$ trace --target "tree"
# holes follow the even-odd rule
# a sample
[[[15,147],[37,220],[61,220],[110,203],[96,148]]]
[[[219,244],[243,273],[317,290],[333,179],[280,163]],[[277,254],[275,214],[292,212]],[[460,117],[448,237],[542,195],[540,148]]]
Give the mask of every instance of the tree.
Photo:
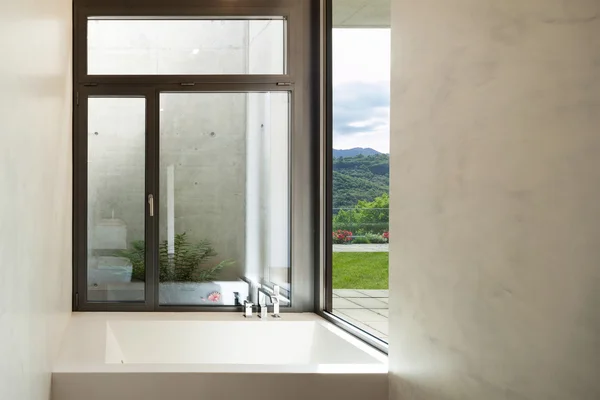
[[[360,200],[371,201],[389,191],[389,157],[386,153],[376,155],[366,156],[338,157],[333,160],[333,211],[335,215],[342,209],[353,209]]]
[[[334,230],[341,229],[349,230],[356,234],[372,233],[381,234],[385,231],[389,230],[389,195],[385,193],[371,201],[360,200],[356,206],[352,209],[340,210],[333,220],[333,226]]]

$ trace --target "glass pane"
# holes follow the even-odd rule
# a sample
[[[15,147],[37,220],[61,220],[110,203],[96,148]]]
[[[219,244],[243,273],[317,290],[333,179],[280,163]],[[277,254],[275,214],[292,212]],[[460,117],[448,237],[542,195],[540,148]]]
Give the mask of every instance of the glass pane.
[[[89,19],[88,24],[88,74],[120,75],[209,74],[285,74],[285,48],[286,26],[285,19],[270,19],[230,20],[222,19],[204,20],[108,20]]]
[[[144,243],[145,191],[145,98],[95,98],[88,99],[88,301],[144,301],[145,247]]]
[[[338,28],[333,30],[332,58],[333,62],[333,260],[332,268],[333,292],[333,313],[382,340],[387,341],[388,323],[389,168],[390,29],[358,29]]]
[[[249,296],[248,281],[258,282],[262,279],[275,280],[285,288],[289,288],[289,178],[288,174],[289,108],[289,93],[162,93],[160,99],[160,203],[159,207],[160,267],[160,281],[159,296],[161,304],[212,305],[234,305],[242,303]]]

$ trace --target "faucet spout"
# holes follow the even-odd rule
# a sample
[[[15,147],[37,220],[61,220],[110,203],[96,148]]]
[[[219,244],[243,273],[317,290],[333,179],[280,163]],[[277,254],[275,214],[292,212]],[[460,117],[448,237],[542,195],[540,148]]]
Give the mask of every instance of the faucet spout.
[[[259,304],[262,304],[261,299],[268,298],[270,302],[274,303],[277,300],[274,300],[275,298],[274,294],[268,291],[264,288],[260,288],[258,289],[259,295]]]
[[[264,299],[268,297],[273,306],[273,311],[272,318],[280,318],[280,304],[279,287],[275,285],[272,292],[264,288],[258,288],[259,296],[259,306],[261,309],[259,316],[263,316],[263,306],[264,308],[264,316],[265,318],[267,313],[268,313],[266,304],[264,304]]]

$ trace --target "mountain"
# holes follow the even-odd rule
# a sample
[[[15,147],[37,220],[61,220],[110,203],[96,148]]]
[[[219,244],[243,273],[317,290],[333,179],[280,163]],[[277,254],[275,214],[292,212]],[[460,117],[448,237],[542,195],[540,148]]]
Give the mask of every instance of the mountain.
[[[371,201],[385,193],[389,193],[389,155],[378,153],[366,156],[361,154],[351,157],[341,157],[333,159],[333,203],[334,213],[337,213],[337,209],[344,208],[353,208],[357,204],[359,200]]]
[[[383,154],[371,148],[354,148],[350,149],[342,149],[344,150],[333,149],[333,158],[344,157],[353,157],[359,155],[366,155],[364,156]]]

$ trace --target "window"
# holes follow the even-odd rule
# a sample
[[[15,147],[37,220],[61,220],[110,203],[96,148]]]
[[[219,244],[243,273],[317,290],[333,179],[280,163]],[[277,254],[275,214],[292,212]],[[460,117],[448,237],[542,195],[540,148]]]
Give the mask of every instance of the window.
[[[305,105],[312,95],[310,53],[318,48],[304,45],[311,40],[309,4],[303,0],[281,0],[271,7],[259,0],[243,0],[243,7],[228,7],[214,1],[192,6],[186,0],[173,0],[167,10],[160,1],[139,2],[121,9],[100,0],[79,0],[75,2],[75,45],[74,214],[74,309],[86,311],[198,311],[209,307],[236,312],[246,299],[258,304],[258,288],[278,286],[288,300],[281,303],[291,311],[314,311],[314,300],[309,281],[313,275],[312,255],[305,250],[313,245],[314,220],[305,216],[314,214],[311,162],[313,155],[309,133],[316,123],[316,111]]]
[[[245,283],[235,282],[241,276],[258,281],[262,278],[289,290],[289,116],[289,94],[285,92],[247,93],[179,93],[160,94],[160,196],[159,239],[160,247],[159,302],[166,305],[179,304],[192,305],[215,304],[235,305],[234,292],[248,292]],[[218,263],[212,265],[213,275],[203,286],[206,293],[198,296],[194,288],[200,285],[188,283],[187,268],[177,268],[177,258],[185,254],[185,244],[204,244],[212,249]],[[220,293],[224,298],[210,302],[210,293]]]
[[[145,164],[146,98],[131,96],[109,97],[95,97],[88,98],[87,149],[87,167],[88,171],[87,200],[87,297],[90,301],[100,302],[123,301],[144,301],[145,251],[144,241],[145,233],[145,211],[144,202]],[[132,257],[126,258],[127,242],[141,244],[139,249],[141,260],[137,260]]]
[[[327,150],[331,158],[329,176],[331,181],[330,212],[331,244],[327,278],[327,311],[378,339],[387,343],[388,322],[389,215],[389,143],[390,31],[385,21],[373,19],[373,14],[360,9],[352,14],[349,3],[333,0],[333,25],[331,29],[330,79],[329,88],[331,97],[330,146]]]
[[[88,75],[191,75],[212,74],[216,75],[255,74],[285,74],[286,21],[283,17],[273,18],[233,19],[181,19],[175,20],[153,19],[124,19],[90,18],[87,22],[87,55]]]

